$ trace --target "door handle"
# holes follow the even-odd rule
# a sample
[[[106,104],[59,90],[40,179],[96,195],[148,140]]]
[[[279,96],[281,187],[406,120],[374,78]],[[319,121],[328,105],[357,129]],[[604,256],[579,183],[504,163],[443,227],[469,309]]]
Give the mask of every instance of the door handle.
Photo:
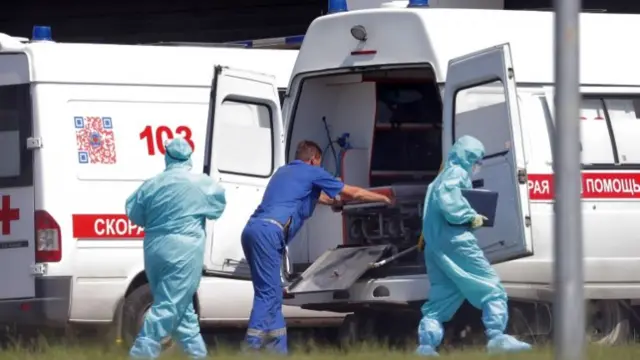
[[[472,188],[483,188],[484,186],[484,179],[477,179],[472,181]]]

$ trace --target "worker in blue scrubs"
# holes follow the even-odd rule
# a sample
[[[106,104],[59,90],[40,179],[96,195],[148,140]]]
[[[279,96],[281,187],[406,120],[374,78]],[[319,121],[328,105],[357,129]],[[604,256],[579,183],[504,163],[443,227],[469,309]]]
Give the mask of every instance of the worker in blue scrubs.
[[[482,310],[482,318],[488,340],[487,349],[491,353],[504,352],[517,352],[531,349],[530,345],[504,333],[508,322],[507,294],[497,274],[478,245],[474,230],[482,227],[486,217],[476,212],[462,194],[462,189],[472,189],[472,174],[478,171],[485,152],[483,144],[476,138],[469,136],[461,136],[453,146],[442,171],[429,186],[424,202],[423,229],[418,246],[425,249],[425,259],[430,285],[428,300],[422,307],[423,316],[418,327],[419,344],[416,353],[423,356],[438,356],[436,351],[443,338],[443,322],[449,322],[466,298],[474,307]]]
[[[353,186],[346,185],[334,177],[320,166],[322,159],[322,151],[316,143],[309,141],[302,141],[297,146],[295,160],[277,170],[272,177],[266,189],[261,203],[250,218],[243,231],[241,239],[245,257],[250,267],[254,291],[254,299],[246,337],[247,348],[254,350],[266,349],[282,355],[288,353],[286,324],[282,313],[283,291],[281,272],[283,253],[287,244],[312,214],[317,203],[335,207],[342,205],[338,195],[363,202],[377,202],[392,203],[388,197]]]
[[[205,219],[218,219],[226,207],[225,190],[210,177],[201,173],[192,173],[191,155],[193,150],[186,140],[178,138],[165,143],[165,161],[166,167],[163,172],[144,182],[126,201],[126,214],[133,223],[144,228],[145,236],[143,244],[145,271],[153,297],[153,304],[145,316],[142,328],[130,351],[131,358],[155,359],[161,354],[161,340],[171,336],[181,344],[186,354],[191,358],[206,358],[207,349],[200,333],[199,320],[193,305],[193,299],[199,285],[202,274],[205,243]]]

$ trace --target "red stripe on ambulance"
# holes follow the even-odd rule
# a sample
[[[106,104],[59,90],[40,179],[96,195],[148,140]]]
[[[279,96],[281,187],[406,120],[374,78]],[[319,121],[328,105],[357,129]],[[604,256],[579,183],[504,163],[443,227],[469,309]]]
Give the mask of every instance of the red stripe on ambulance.
[[[640,173],[626,173],[622,172],[610,173],[586,172],[582,174],[582,186],[581,191],[583,199],[636,199],[640,198]],[[528,174],[528,184],[530,200],[552,200],[554,195],[552,174]]]
[[[134,224],[128,219],[126,215],[120,214],[72,214],[73,230],[73,237],[80,239],[140,239],[144,237],[143,229]]]

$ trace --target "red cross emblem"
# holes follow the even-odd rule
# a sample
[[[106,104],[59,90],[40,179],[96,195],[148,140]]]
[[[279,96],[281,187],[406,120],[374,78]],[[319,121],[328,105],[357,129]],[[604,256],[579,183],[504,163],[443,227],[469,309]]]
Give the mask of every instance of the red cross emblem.
[[[9,195],[2,195],[2,207],[0,210],[0,223],[2,223],[1,229],[2,235],[9,235],[11,232],[11,221],[20,220],[20,210],[18,209],[11,208],[11,201]]]

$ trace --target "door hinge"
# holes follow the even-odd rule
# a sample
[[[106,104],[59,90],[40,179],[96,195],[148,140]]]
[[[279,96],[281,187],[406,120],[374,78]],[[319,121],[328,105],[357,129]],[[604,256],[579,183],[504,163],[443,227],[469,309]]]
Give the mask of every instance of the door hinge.
[[[519,184],[526,184],[527,182],[527,173],[525,169],[518,169],[517,174]]]
[[[26,146],[28,150],[33,150],[42,148],[43,144],[42,143],[42,138],[40,137],[28,137],[26,141]]]
[[[531,217],[528,215],[527,215],[524,217],[524,221],[525,227],[530,227],[531,225]]]
[[[45,275],[47,271],[47,265],[38,263],[38,264],[31,265],[31,275],[37,276],[38,275]]]

